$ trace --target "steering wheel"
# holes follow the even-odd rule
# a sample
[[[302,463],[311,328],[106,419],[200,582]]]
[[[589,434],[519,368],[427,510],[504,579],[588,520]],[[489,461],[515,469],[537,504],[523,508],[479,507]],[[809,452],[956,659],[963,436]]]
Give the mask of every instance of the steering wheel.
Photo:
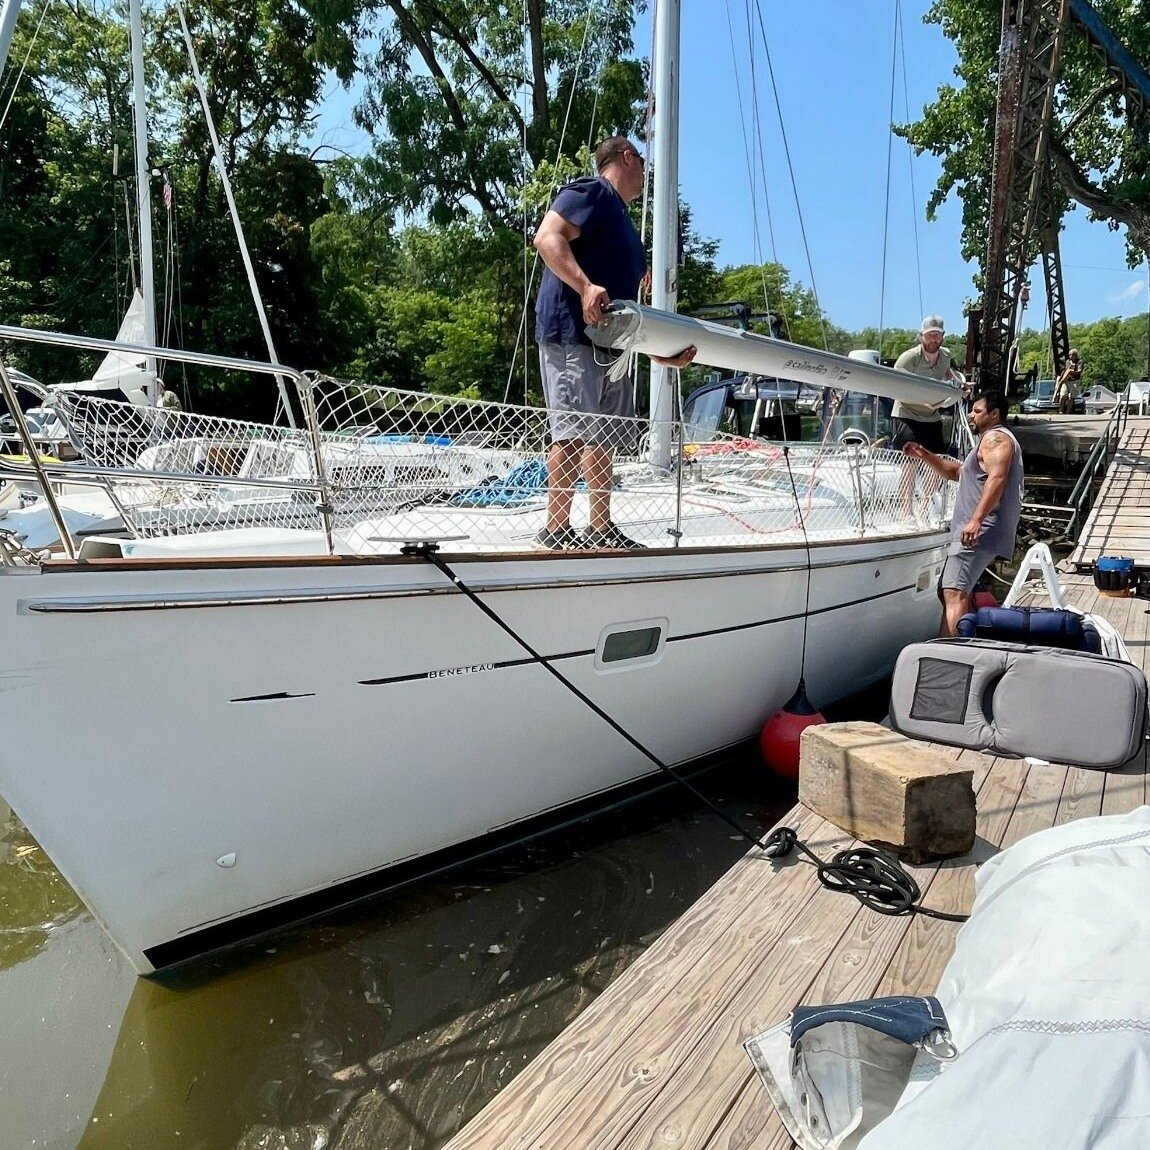
[[[871,441],[867,434],[861,430],[856,428],[849,428],[840,435],[839,440],[840,445],[844,446],[867,447],[871,446]]]

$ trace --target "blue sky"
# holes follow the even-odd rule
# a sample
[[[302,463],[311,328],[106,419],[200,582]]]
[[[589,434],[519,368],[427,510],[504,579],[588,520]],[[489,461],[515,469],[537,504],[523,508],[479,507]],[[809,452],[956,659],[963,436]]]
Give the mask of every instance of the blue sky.
[[[930,155],[913,158],[904,142],[896,139],[892,150],[885,292],[881,290],[895,8],[893,0],[806,0],[801,4],[762,4],[764,20],[818,296],[826,314],[851,331],[867,325],[916,326],[923,310],[944,315],[949,331],[965,331],[964,302],[973,295],[972,268],[959,259],[960,203],[952,198],[929,224],[924,217],[925,203],[937,180],[938,162]],[[740,84],[744,111],[750,103],[745,24],[735,40],[743,44],[736,77],[725,5],[684,0],[680,181],[699,233],[720,239],[722,263],[753,262],[756,251],[739,105]],[[1087,322],[1104,316],[1140,314],[1147,309],[1147,270],[1126,268],[1123,238],[1077,209],[1068,216],[1061,246],[1069,322]],[[759,58],[758,89],[774,238],[761,226],[761,252],[786,264],[795,278],[811,283],[769,81]],[[903,91],[901,62],[896,77],[894,119],[916,118],[941,83],[954,81],[956,53],[937,25],[923,25],[926,0],[903,0],[901,7],[906,60],[906,96]],[[1041,267],[1035,266],[1026,326],[1045,328]],[[645,52],[650,33],[642,27],[635,40]]]
[[[911,157],[905,142],[893,141],[888,209],[886,194],[895,0],[812,0],[761,4],[802,219],[801,226],[762,50],[757,53],[758,129],[753,118],[744,3],[733,0],[683,0],[680,150],[680,185],[698,233],[720,241],[719,262],[733,265],[777,258],[796,280],[815,285],[823,308],[833,322],[852,331],[868,326],[916,327],[923,311],[942,314],[951,332],[965,331],[964,304],[973,295],[972,271],[959,257],[960,206],[955,198],[943,205],[935,222],[925,221],[924,204],[936,182],[938,165],[932,156]],[[1061,246],[1069,322],[1147,311],[1147,270],[1125,268],[1123,236],[1087,219],[1081,207],[1068,215]],[[894,119],[916,118],[941,83],[954,80],[955,50],[938,27],[921,23],[928,0],[901,0],[906,86],[901,58],[896,76]],[[363,136],[344,128],[349,97],[334,86],[317,138],[359,150]],[[752,194],[744,141],[757,130],[761,134],[767,193],[759,174]],[[1041,267],[1034,267],[1026,327],[1045,328]],[[636,26],[635,51],[645,56],[650,50],[649,11]],[[885,283],[883,288],[884,215],[888,210]],[[810,269],[803,246],[803,228],[810,251]],[[728,8],[737,48],[733,53]]]

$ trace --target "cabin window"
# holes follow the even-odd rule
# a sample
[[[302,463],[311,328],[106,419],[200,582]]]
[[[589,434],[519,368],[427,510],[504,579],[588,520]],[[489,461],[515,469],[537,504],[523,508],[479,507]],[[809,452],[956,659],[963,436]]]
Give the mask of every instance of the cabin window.
[[[668,625],[665,619],[639,621],[607,627],[601,634],[596,652],[595,663],[597,669],[606,671],[627,669],[656,662],[661,657]]]

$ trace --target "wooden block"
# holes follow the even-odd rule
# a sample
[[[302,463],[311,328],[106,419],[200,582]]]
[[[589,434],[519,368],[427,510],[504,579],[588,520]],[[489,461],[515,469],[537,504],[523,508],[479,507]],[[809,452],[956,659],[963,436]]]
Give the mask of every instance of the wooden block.
[[[955,763],[953,756],[871,722],[848,722],[812,726],[803,731],[800,744],[799,801],[860,840],[889,848],[916,863],[966,853],[975,843],[975,800],[972,784],[972,769]]]

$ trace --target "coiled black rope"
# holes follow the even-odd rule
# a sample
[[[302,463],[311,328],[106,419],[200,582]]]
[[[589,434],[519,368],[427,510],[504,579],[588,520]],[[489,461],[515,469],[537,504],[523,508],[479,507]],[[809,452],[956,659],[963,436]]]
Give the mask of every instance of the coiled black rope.
[[[940,911],[918,905],[923,893],[914,878],[907,872],[893,853],[871,847],[853,847],[837,852],[829,862],[823,860],[798,838],[797,833],[791,827],[779,827],[766,837],[763,849],[769,858],[783,858],[797,848],[815,865],[820,883],[829,890],[850,894],[868,908],[885,915],[921,914],[946,921],[965,922],[969,916]]]

